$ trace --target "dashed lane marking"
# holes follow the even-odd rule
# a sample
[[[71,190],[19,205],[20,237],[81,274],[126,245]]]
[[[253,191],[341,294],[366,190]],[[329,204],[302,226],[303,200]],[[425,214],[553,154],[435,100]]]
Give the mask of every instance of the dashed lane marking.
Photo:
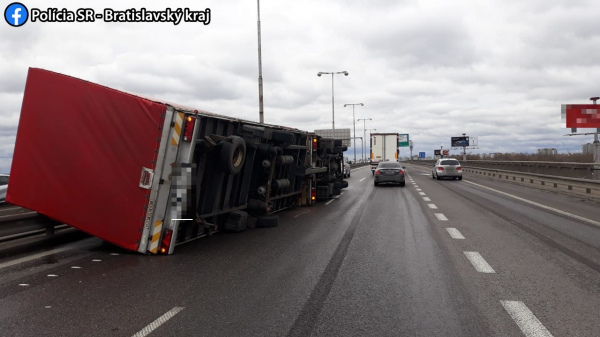
[[[428,197],[423,197],[423,200],[426,201],[430,201],[432,200]]]
[[[425,195],[427,194],[423,192],[419,192],[419,195]]]
[[[524,334],[529,337],[552,337],[552,335],[522,301],[514,301],[500,300],[502,305],[519,327]]]
[[[428,204],[428,207],[431,209],[438,209],[438,207],[434,204]]]
[[[160,326],[166,322],[177,314],[185,308],[183,307],[175,307],[157,319],[131,337],[143,337],[147,336]]]
[[[358,181],[362,181],[366,179],[367,178],[363,178]]]
[[[450,234],[451,238],[456,239],[465,239],[465,237],[461,234],[459,230],[455,228],[446,228],[447,232]]]
[[[464,253],[467,257],[476,270],[481,273],[495,273],[494,269],[492,268],[478,252],[464,252]]]
[[[335,199],[333,199],[329,200],[329,201],[324,204],[327,205],[328,205],[332,203]]]
[[[440,213],[435,213],[436,218],[441,221],[448,221],[448,219],[444,214]]]

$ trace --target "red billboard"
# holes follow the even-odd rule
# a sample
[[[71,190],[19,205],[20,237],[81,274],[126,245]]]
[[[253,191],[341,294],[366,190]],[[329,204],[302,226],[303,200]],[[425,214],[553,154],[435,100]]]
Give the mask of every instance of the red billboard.
[[[600,105],[590,104],[572,104],[570,105],[562,105],[562,117],[564,121],[566,118],[566,128],[600,128]]]

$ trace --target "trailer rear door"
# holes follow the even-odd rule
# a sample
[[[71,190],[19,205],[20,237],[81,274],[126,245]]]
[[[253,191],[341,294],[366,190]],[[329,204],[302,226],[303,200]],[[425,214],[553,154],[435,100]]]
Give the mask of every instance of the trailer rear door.
[[[16,141],[11,171],[11,182],[7,195],[7,201],[33,210],[130,250],[138,250],[152,190],[140,187],[140,179],[148,184],[156,165],[166,108],[163,104],[78,79],[44,70],[31,68],[28,74]]]

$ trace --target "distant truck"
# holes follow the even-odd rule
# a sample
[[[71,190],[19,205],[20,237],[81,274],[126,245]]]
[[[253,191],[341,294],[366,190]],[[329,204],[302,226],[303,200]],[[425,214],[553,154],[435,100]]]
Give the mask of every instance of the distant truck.
[[[380,162],[387,161],[398,161],[399,155],[399,151],[398,147],[399,141],[399,133],[371,133],[370,138],[370,165],[373,176],[377,167]]]
[[[6,200],[81,230],[126,249],[146,254],[172,254],[176,245],[223,230],[241,231],[248,227],[270,227],[278,225],[278,217],[274,213],[293,206],[313,204],[317,199],[327,199],[340,194],[348,184],[343,178],[343,153],[346,149],[341,140],[325,139],[313,133],[292,128],[242,120],[127,93],[68,76],[40,69],[30,68],[27,77]]]

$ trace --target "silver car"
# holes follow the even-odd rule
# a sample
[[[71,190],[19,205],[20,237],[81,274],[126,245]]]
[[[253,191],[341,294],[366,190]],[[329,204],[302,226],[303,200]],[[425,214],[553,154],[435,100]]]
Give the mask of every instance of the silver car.
[[[381,183],[396,183],[401,186],[405,186],[405,172],[401,164],[397,162],[380,162],[375,170],[374,175],[374,185],[377,186]]]
[[[462,168],[460,163],[455,159],[438,159],[434,166],[432,170],[432,178],[439,180],[442,178],[448,177],[449,178],[462,180]]]
[[[6,202],[5,201],[8,184],[8,181],[9,175],[4,174],[0,174],[0,203]]]

